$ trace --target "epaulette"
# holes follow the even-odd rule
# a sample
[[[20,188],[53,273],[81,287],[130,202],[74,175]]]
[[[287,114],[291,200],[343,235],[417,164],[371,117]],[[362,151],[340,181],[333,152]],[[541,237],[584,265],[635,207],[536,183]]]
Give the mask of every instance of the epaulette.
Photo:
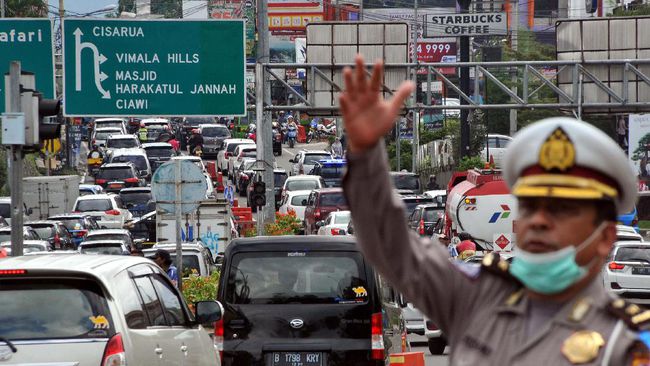
[[[611,301],[607,306],[607,310],[616,317],[624,321],[629,328],[635,331],[641,332],[650,330],[650,311],[638,305],[630,303],[620,298]]]
[[[510,263],[504,259],[500,258],[499,254],[494,252],[488,252],[484,257],[482,261],[481,268],[486,271],[493,274],[511,281],[519,283],[519,280],[512,276],[509,270]]]

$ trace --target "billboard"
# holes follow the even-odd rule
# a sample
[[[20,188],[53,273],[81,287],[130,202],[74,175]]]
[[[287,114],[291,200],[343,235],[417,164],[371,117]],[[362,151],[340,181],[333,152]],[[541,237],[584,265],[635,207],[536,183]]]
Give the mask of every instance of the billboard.
[[[304,35],[306,31],[306,27],[308,23],[323,21],[324,17],[324,10],[322,1],[306,0],[268,0],[269,31],[273,34],[300,34]]]

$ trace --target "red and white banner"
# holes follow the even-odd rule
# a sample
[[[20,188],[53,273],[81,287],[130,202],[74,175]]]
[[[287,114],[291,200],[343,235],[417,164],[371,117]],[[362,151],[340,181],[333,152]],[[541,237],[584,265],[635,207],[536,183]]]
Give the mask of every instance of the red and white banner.
[[[306,30],[306,25],[312,22],[323,21],[324,17],[324,9],[321,1],[305,0],[268,0],[269,30],[274,34],[286,34],[293,33],[304,34]]]

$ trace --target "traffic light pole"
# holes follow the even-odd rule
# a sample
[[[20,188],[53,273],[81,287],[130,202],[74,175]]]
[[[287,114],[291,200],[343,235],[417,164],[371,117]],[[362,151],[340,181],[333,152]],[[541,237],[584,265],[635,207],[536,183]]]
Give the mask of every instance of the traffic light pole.
[[[24,213],[23,206],[23,188],[22,184],[23,176],[23,145],[10,145],[10,159],[11,193],[11,244],[12,256],[23,256],[23,217]],[[21,65],[19,61],[12,61],[10,65],[10,87],[8,91],[10,95],[10,112],[21,112],[21,96],[20,85]]]

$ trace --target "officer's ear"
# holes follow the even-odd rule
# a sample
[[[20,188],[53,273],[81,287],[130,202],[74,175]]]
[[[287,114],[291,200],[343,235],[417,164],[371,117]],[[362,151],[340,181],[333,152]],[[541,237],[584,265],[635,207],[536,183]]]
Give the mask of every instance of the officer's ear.
[[[597,240],[597,251],[598,255],[602,258],[606,258],[609,254],[613,246],[617,239],[616,223],[611,221],[605,221],[606,225],[603,229]]]

